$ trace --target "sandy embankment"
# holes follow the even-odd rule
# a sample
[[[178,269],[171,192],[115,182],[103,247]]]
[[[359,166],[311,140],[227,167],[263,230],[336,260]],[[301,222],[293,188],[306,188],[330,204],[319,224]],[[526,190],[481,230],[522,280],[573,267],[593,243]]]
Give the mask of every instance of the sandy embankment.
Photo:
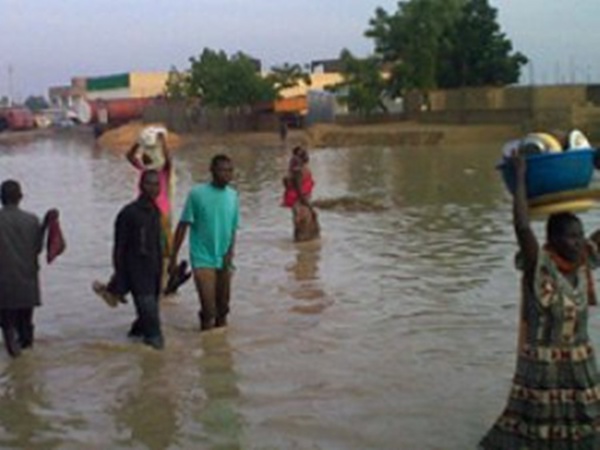
[[[372,125],[356,125],[348,126],[325,124],[316,125],[304,130],[289,130],[287,146],[304,145],[312,148],[327,147],[380,146],[439,146],[485,144],[500,145],[507,140],[521,135],[522,131],[519,127],[502,125],[442,125],[399,122],[395,123]],[[176,150],[183,146],[215,147],[242,146],[268,148],[282,148],[278,132],[268,132],[225,133],[221,134],[211,133],[179,135],[170,131],[167,138],[170,149]],[[121,127],[109,130],[98,139],[99,146],[123,155],[137,139],[142,128],[149,125],[139,122],[132,122]],[[0,133],[0,143],[14,143],[53,135],[54,130],[32,130],[21,132],[8,132]]]
[[[428,125],[412,123],[393,123],[389,124],[341,126],[337,125],[316,125],[305,130],[290,130],[288,137],[288,146],[300,144],[315,148],[322,147],[346,147],[375,145],[396,146],[436,146],[486,144],[500,144],[508,139],[519,136],[522,132],[519,127],[502,125]],[[215,134],[211,133],[178,135],[170,131],[168,138],[169,148],[176,149],[183,145],[208,147],[217,146],[248,146],[252,147],[281,148],[281,143],[277,132],[255,132]],[[148,124],[131,123],[122,127],[108,131],[99,138],[99,145],[117,152],[126,152],[136,139],[141,129]]]
[[[137,140],[140,133],[143,128],[153,125],[164,126],[163,124],[147,124],[140,122],[132,122],[117,128],[111,129],[105,132],[98,138],[97,142],[100,147],[119,153],[126,153]],[[183,143],[183,139],[175,133],[169,132],[167,135],[167,144],[170,149],[177,150]]]
[[[483,143],[495,143],[500,144],[508,139],[519,136],[521,132],[518,127],[501,125],[444,125],[409,123],[402,122],[396,123],[369,125],[344,126],[328,125],[317,125],[307,131],[311,145],[315,147],[345,147],[374,145],[381,146],[435,146],[468,145]]]

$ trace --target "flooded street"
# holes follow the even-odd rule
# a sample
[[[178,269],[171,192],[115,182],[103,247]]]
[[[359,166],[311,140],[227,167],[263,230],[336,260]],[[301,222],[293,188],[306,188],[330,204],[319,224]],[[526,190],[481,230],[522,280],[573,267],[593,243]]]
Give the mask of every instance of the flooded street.
[[[493,165],[499,157],[499,147],[318,149],[310,153],[322,230],[321,241],[296,245],[291,240],[291,212],[278,206],[288,154],[283,149],[227,148],[236,168],[235,184],[241,195],[242,223],[239,233],[229,329],[201,335],[198,331],[198,302],[192,282],[185,285],[177,296],[161,303],[166,348],[161,353],[129,341],[126,336],[134,312],[131,303],[112,310],[91,292],[91,282],[109,277],[114,217],[122,206],[134,198],[137,173],[122,157],[96,148],[90,135],[60,136],[0,146],[0,181],[11,177],[22,182],[25,196],[22,207],[41,216],[50,206],[59,208],[68,249],[53,265],[41,267],[43,306],[36,310],[36,347],[14,361],[0,348],[0,449],[419,449],[472,450],[505,405],[515,357],[518,278],[512,264],[515,246],[510,219],[510,204]],[[185,194],[194,182],[207,180],[210,157],[224,148],[185,148],[175,153],[177,182],[175,217],[180,213]],[[590,212],[581,215],[588,230],[600,225],[600,213]],[[597,330],[600,318],[596,312],[589,325]]]

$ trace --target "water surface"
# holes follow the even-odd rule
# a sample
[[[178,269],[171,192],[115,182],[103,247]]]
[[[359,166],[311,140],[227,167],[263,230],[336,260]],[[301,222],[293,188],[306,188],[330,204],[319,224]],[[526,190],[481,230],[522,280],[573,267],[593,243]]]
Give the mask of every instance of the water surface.
[[[36,311],[36,348],[13,361],[0,351],[0,448],[54,449],[105,448],[146,449],[471,449],[504,407],[514,363],[517,276],[511,265],[514,251],[509,202],[493,166],[499,153],[498,145],[437,148],[340,148],[311,151],[323,235],[320,241],[296,245],[291,240],[290,211],[280,208],[281,180],[288,156],[283,149],[225,148],[234,159],[242,206],[242,227],[239,233],[230,325],[226,331],[200,335],[196,315],[199,306],[192,283],[185,285],[177,297],[162,302],[162,317],[167,346],[161,353],[127,341],[126,333],[133,314],[131,305],[110,309],[91,293],[91,281],[108,277],[114,216],[135,194],[136,172],[119,156],[96,148],[89,135],[58,136],[8,145],[0,143],[0,179],[15,178],[24,183],[24,208],[42,214],[48,207],[59,207],[69,250],[52,265],[42,267],[43,307]],[[180,212],[184,196],[194,182],[207,180],[209,159],[218,148],[184,148],[176,154],[177,187],[176,214]],[[597,212],[582,215],[589,229],[599,223]]]

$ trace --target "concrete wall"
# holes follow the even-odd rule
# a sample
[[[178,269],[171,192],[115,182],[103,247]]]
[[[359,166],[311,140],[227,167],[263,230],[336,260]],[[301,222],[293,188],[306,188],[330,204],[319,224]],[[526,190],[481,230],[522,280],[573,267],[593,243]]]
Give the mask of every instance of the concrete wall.
[[[592,141],[600,141],[600,107],[592,104],[580,107],[573,108],[572,115],[574,128],[577,128],[584,132]]]
[[[382,124],[406,121],[408,116],[404,113],[391,113],[389,114],[376,114],[366,117],[361,115],[351,114],[347,114],[336,116],[335,123],[341,125],[377,124]]]
[[[484,125],[488,124],[518,126],[525,132],[580,129],[593,140],[600,140],[600,86],[562,86],[491,88],[475,88],[447,91],[433,91],[429,97],[429,103],[420,93],[412,92],[404,98],[405,112],[401,114],[375,115],[367,119],[351,115],[336,115],[335,122],[342,124],[381,123],[412,121],[431,124],[461,124]],[[196,132],[265,131],[277,129],[278,117],[274,114],[257,114],[250,111],[220,112],[191,107],[183,103],[166,102],[148,108],[144,116],[145,121],[161,121],[177,132]]]
[[[429,111],[461,111],[466,109],[471,110],[483,110],[504,108],[504,91],[500,88],[488,88],[484,89],[466,88],[464,89],[447,91],[441,90],[429,92]]]
[[[571,86],[519,86],[503,88],[467,88],[451,90],[438,90],[429,92],[427,96],[417,92],[409,93],[405,99],[406,111],[409,119],[427,123],[462,124],[512,124],[521,125],[524,131],[578,128],[593,134],[600,120],[600,85],[573,85]]]
[[[592,92],[600,101],[600,88],[594,89],[585,85],[575,85],[571,86],[543,86],[537,87],[521,86],[502,88],[491,87],[487,88],[466,88],[450,90],[435,90],[429,92],[429,110],[434,111],[490,110],[503,109],[532,109],[562,108],[568,105],[584,105],[590,102],[589,98]],[[419,101],[418,95],[413,95],[407,101]]]
[[[428,123],[433,124],[437,123],[450,125],[455,124],[465,125],[470,124],[476,125],[495,124],[518,125],[523,125],[531,122],[531,116],[529,110],[513,109],[500,109],[496,110],[476,109],[471,110],[449,111],[426,111],[419,113],[417,120],[422,123]],[[414,119],[414,114],[409,118]]]
[[[184,102],[169,102],[165,101],[153,105],[145,109],[143,118],[144,122],[162,122],[170,129],[179,133],[197,133],[212,132],[217,133],[255,131],[277,131],[279,123],[278,115],[272,113],[266,114],[259,114],[248,111],[217,111],[190,106]]]
[[[600,106],[600,85],[587,85],[587,98],[588,102],[594,105],[599,106]]]
[[[570,106],[581,106],[587,104],[587,90],[585,85],[575,85],[571,86],[545,86],[533,89],[534,94],[533,99],[534,104],[532,108],[536,109],[563,108]]]
[[[534,88],[527,86],[518,86],[516,87],[511,87],[504,89],[502,107],[504,108],[516,110],[530,110],[532,106],[536,88]]]
[[[178,133],[188,133],[194,131],[191,111],[184,102],[177,103],[164,101],[157,104],[154,104],[145,108],[143,115],[144,122],[160,122],[165,124],[169,129]]]

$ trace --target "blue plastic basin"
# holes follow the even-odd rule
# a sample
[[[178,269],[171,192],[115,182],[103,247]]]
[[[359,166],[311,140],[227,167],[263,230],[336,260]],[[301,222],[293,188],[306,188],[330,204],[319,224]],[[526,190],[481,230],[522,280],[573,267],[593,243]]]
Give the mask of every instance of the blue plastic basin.
[[[526,156],[527,160],[526,183],[528,199],[548,194],[575,189],[580,189],[588,187],[591,181],[594,169],[593,161],[596,150],[591,148],[589,149],[581,149],[562,152],[534,154]],[[514,168],[509,160],[505,160],[497,166],[501,172],[504,183],[509,191],[514,194],[516,182]]]

